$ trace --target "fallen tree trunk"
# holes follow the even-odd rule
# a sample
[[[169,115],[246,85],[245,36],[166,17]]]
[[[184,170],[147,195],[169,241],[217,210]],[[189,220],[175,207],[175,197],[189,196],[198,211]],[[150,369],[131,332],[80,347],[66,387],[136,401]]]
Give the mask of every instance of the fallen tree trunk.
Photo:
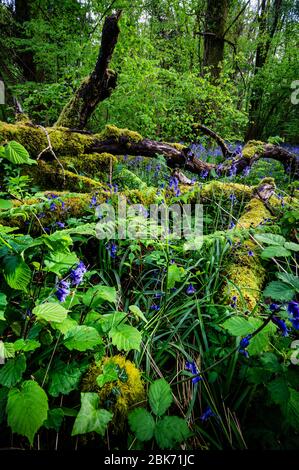
[[[114,126],[107,126],[100,134],[90,134],[72,131],[66,128],[55,127],[46,129],[51,142],[52,148],[57,156],[75,156],[82,159],[85,155],[107,153],[114,155],[121,155],[142,156],[154,158],[158,155],[164,156],[170,168],[180,168],[205,177],[211,174],[222,176],[228,175],[233,176],[241,173],[260,159],[264,158],[273,159],[283,164],[286,173],[299,179],[299,163],[296,156],[281,147],[257,141],[249,141],[244,147],[240,155],[228,158],[219,164],[208,163],[197,158],[189,147],[180,144],[159,142],[144,138],[136,132],[125,129],[120,129]],[[50,152],[43,152],[48,146],[47,136],[42,128],[29,123],[9,124],[0,122],[0,143],[11,140],[16,140],[26,148],[32,157],[36,157],[42,153],[45,159],[52,158]]]

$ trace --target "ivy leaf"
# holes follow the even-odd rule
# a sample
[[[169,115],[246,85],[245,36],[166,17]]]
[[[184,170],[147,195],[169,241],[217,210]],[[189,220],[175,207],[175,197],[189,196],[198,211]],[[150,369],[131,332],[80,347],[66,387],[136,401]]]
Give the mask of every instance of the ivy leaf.
[[[50,395],[56,397],[60,395],[68,395],[71,391],[76,389],[79,385],[81,377],[87,366],[84,364],[79,364],[75,361],[71,362],[67,364],[58,359],[49,374],[49,386],[48,391]]]
[[[99,402],[99,398],[97,393],[81,393],[81,407],[74,424],[72,432],[72,436],[80,434],[85,434],[91,432],[95,432],[102,436],[104,436],[108,423],[112,420],[113,414],[106,410],[98,408]]]
[[[112,341],[112,344],[117,347],[119,351],[123,350],[125,351],[129,351],[133,349],[140,351],[140,347],[142,338],[140,331],[136,328],[129,325],[119,325],[109,331],[109,337]]]
[[[3,258],[4,274],[5,279],[8,285],[12,288],[18,290],[27,291],[27,287],[30,281],[31,277],[31,271],[28,265],[25,263],[20,255],[8,255]]]
[[[161,449],[173,449],[174,446],[184,441],[190,437],[191,433],[184,419],[180,418],[176,416],[166,416],[156,424],[154,433],[157,443]]]
[[[149,390],[149,400],[150,406],[154,414],[158,416],[162,416],[167,410],[171,404],[173,399],[170,385],[169,385],[165,379],[158,379],[150,385]]]
[[[68,311],[61,305],[55,302],[45,302],[35,307],[32,312],[36,317],[44,320],[52,322],[61,323],[66,319]]]
[[[82,352],[87,350],[92,349],[96,346],[102,344],[102,340],[97,330],[93,327],[83,325],[79,325],[72,328],[70,328],[64,336],[64,346],[70,350],[74,349]]]
[[[271,281],[265,289],[263,293],[263,296],[272,298],[273,300],[282,301],[291,301],[295,294],[295,290],[293,288],[286,284],[282,282],[278,281]]]
[[[7,387],[11,387],[15,385],[22,379],[22,375],[26,369],[26,357],[22,354],[7,361],[4,366],[1,366],[0,373],[0,384]]]
[[[155,422],[152,416],[146,409],[142,408],[137,408],[129,413],[128,417],[128,421],[131,429],[134,433],[139,441],[148,441],[153,438],[155,426]]]
[[[13,432],[27,437],[31,445],[33,445],[34,436],[45,420],[46,420],[48,411],[48,399],[46,394],[44,391],[36,382],[30,380],[24,382],[21,386],[20,390],[16,388],[9,391],[7,405],[7,421]]]

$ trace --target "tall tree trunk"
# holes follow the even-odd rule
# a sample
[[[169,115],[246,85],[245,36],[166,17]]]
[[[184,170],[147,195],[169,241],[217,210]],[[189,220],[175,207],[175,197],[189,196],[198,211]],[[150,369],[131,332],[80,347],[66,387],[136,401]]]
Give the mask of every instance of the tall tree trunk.
[[[203,67],[209,67],[213,78],[217,79],[219,76],[221,68],[221,63],[224,57],[224,36],[226,25],[227,16],[228,14],[229,0],[207,0],[206,16],[204,38],[204,48]]]
[[[261,8],[259,16],[259,26],[257,44],[255,61],[254,80],[249,105],[249,126],[246,135],[246,140],[257,139],[261,137],[262,131],[261,133],[262,126],[260,113],[262,97],[264,88],[259,75],[266,63],[270,49],[272,40],[277,29],[281,13],[282,0],[274,0],[272,7],[271,6],[269,0],[262,0],[261,4]],[[270,21],[272,15],[272,21]]]

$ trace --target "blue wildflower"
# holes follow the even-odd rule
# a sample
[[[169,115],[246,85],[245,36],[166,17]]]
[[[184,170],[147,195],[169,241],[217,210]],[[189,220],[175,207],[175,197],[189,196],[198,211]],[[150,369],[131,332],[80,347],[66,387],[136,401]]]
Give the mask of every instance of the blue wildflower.
[[[210,418],[216,416],[215,414],[210,407],[207,407],[207,408],[204,412],[200,417],[200,420],[203,422],[207,421]]]
[[[160,306],[154,303],[154,305],[153,303],[150,307],[150,309],[156,311],[160,310]]]
[[[92,207],[96,205],[97,203],[97,199],[96,195],[93,195],[91,199],[89,207]]]
[[[72,280],[72,285],[77,286],[83,281],[83,277],[87,270],[87,269],[83,262],[81,260],[75,269],[71,271],[70,276],[71,282]]]
[[[237,307],[236,306],[237,297],[235,296],[233,296],[231,300],[232,300],[231,303],[231,307],[233,308]]]
[[[46,214],[43,212],[37,215],[38,219],[44,218]]]
[[[249,354],[247,350],[245,349],[249,346],[252,335],[248,335],[245,337],[241,339],[239,346],[239,353],[243,355],[247,358],[249,357]]]
[[[195,375],[199,374],[199,371],[194,361],[192,362],[186,362],[185,368],[193,374],[191,375]],[[192,378],[192,382],[195,384],[201,380],[201,378],[199,375],[196,377]]]
[[[269,308],[272,312],[276,312],[276,311],[280,310],[280,305],[279,305],[275,303],[271,303],[269,307]]]
[[[294,318],[290,319],[291,322],[293,327],[297,330],[299,330],[299,318]]]
[[[250,173],[251,168],[248,166],[244,168],[243,173],[244,176],[248,176]]]
[[[57,221],[56,224],[59,228],[64,228],[65,226],[65,224],[63,222]]]
[[[286,337],[287,335],[288,337],[288,331],[289,331],[285,322],[285,321],[275,316],[274,315],[271,319],[273,323],[277,326],[282,333],[282,336]]]
[[[55,293],[56,296],[60,302],[64,302],[69,294],[70,292],[70,288],[69,290],[70,284],[70,283],[66,281],[63,280],[62,279],[58,285],[58,288],[56,292]]]
[[[196,291],[193,285],[191,284],[190,283],[186,290],[186,293],[189,295],[191,295],[195,293]]]
[[[235,226],[235,224],[232,220],[229,225],[229,229],[233,229]]]
[[[230,194],[229,197],[229,198],[232,203],[232,206],[236,201],[237,199],[235,195],[234,194]]]
[[[292,302],[289,302],[287,309],[290,314],[296,319],[299,319],[299,303],[295,301],[290,301]]]
[[[251,250],[248,251],[248,256],[252,256],[250,257],[254,256],[254,252]]]
[[[57,206],[53,201],[50,205],[50,209],[51,211],[55,211],[57,207]]]

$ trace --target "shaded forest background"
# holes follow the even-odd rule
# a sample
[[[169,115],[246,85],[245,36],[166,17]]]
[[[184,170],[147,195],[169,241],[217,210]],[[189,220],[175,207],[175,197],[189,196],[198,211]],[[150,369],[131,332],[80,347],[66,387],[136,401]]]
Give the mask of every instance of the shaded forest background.
[[[0,10],[0,75],[5,84],[8,107],[2,108],[2,120],[12,120],[16,101],[33,121],[49,126],[55,123],[64,105],[74,93],[81,81],[93,68],[98,53],[104,17],[119,7],[124,10],[120,22],[121,32],[110,67],[118,73],[117,86],[110,98],[99,105],[88,125],[90,130],[97,131],[107,124],[131,128],[150,138],[189,142],[196,140],[193,124],[199,122],[211,127],[225,138],[232,141],[254,139],[266,140],[270,137],[279,136],[289,143],[298,143],[299,114],[297,106],[291,103],[291,84],[299,77],[298,36],[299,3],[295,0],[266,0],[256,1],[224,0],[146,1],[56,0],[2,0]]]

